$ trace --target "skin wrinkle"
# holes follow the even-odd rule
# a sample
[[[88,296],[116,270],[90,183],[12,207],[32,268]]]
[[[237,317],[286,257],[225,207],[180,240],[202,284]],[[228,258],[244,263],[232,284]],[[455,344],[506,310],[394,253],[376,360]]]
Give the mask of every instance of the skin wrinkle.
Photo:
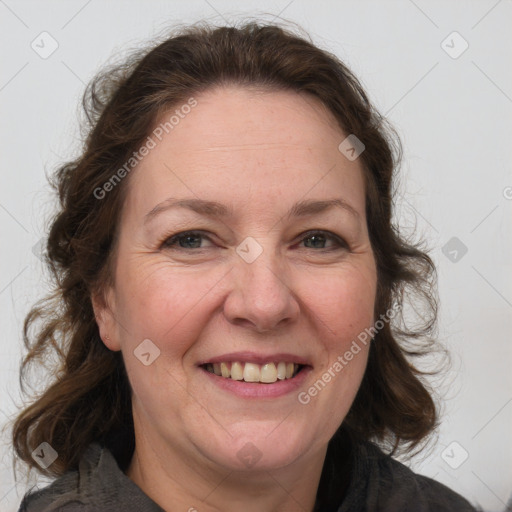
[[[206,148],[199,151],[205,152],[217,151],[218,152],[231,152],[234,150],[246,150],[263,149],[286,148],[294,148],[298,145],[290,144],[268,143],[258,143],[256,144],[234,145],[230,145],[211,147]],[[194,150],[198,152],[198,150]]]
[[[187,509],[195,504],[198,510],[296,511],[298,504],[308,512],[313,508],[327,444],[348,411],[366,369],[367,349],[363,350],[307,406],[299,403],[295,392],[275,399],[244,400],[218,389],[195,363],[231,351],[290,352],[308,358],[314,367],[302,390],[313,384],[364,328],[372,325],[376,285],[376,268],[366,226],[364,180],[359,162],[349,162],[336,148],[344,136],[316,102],[292,92],[270,92],[256,96],[249,90],[221,88],[198,95],[198,106],[148,154],[131,175],[121,221],[115,272],[115,286],[106,292],[111,310],[95,310],[100,329],[110,336],[109,349],[122,351],[132,389],[136,447],[127,475],[165,510]],[[167,197],[216,200],[233,209],[235,218],[221,222],[180,210],[163,213],[144,229],[144,215]],[[305,199],[333,199],[336,191],[360,213],[361,224],[337,208],[317,216],[287,220],[285,214],[295,202]],[[351,248],[327,252],[302,245],[303,232],[317,229],[331,231],[346,239]],[[188,229],[205,232],[204,249],[175,250],[158,246],[161,238]],[[162,354],[147,368],[133,356],[133,350],[147,337],[158,346]],[[255,238],[264,250],[251,265],[242,260],[234,250],[247,235]],[[249,441],[262,452],[262,459],[252,468],[246,468],[236,454]],[[127,333],[117,325],[116,318],[129,329]]]

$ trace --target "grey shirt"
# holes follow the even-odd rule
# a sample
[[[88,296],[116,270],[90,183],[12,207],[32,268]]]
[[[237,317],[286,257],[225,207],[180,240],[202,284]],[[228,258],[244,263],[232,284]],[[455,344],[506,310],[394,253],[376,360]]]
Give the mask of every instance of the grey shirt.
[[[342,446],[331,441],[328,451],[317,496],[316,512],[477,512],[463,497],[442,484],[427,477],[416,474],[404,465],[385,454],[375,444],[364,441],[350,444],[349,456],[342,464],[338,455]],[[138,512],[162,512],[162,508],[153,501],[133,482],[124,474],[110,450],[99,443],[92,443],[85,452],[76,470],[69,471],[46,487],[26,495],[18,512],[100,512],[107,511]],[[166,507],[167,512],[173,512],[172,503]]]

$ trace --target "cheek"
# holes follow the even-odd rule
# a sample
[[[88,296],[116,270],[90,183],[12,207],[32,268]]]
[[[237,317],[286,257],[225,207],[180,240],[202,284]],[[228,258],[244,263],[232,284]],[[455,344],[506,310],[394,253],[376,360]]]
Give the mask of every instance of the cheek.
[[[116,289],[116,308],[124,362],[134,395],[134,401],[139,411],[143,411],[151,417],[161,414],[161,406],[164,402],[167,407],[176,411],[191,399],[187,392],[186,375],[183,366],[183,357],[197,340],[208,318],[205,309],[209,292],[219,280],[216,274],[212,276],[175,268],[164,262],[139,262],[139,264],[119,265],[118,279]],[[143,341],[148,339],[158,348],[158,356],[147,366],[136,356],[141,354],[139,347]],[[154,348],[149,344],[149,354],[152,361]]]
[[[307,305],[316,326],[319,348],[323,353],[315,370],[315,376],[309,388],[304,389],[299,398],[300,403],[310,408],[311,415],[318,415],[324,419],[326,432],[334,432],[346,416],[354,400],[365,372],[370,344],[370,338],[365,335],[363,342],[360,334],[373,325],[374,319],[373,313],[376,289],[376,276],[371,265],[347,268],[326,276],[316,276],[314,288],[311,280],[307,297]],[[329,415],[324,414],[326,410],[330,411]]]
[[[325,328],[325,344],[331,349],[336,346],[341,350],[346,342],[356,337],[363,330],[373,324],[373,315],[376,290],[376,279],[372,267],[353,268],[348,267],[337,272],[325,273],[321,275],[316,275],[314,279],[309,275],[303,281],[304,296],[307,297],[305,303],[319,324]]]
[[[163,352],[176,354],[185,351],[201,330],[201,319],[208,294],[222,278],[220,272],[200,273],[191,269],[177,269],[164,262],[144,262],[139,265],[133,263],[119,268],[116,304],[117,317],[122,328],[123,345],[136,345],[146,338],[151,339]]]

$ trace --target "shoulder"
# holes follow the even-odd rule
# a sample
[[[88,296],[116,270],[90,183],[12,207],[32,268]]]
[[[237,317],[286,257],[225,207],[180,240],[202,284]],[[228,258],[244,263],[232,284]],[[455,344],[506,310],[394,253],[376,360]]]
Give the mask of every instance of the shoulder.
[[[367,442],[358,444],[354,452],[352,481],[347,496],[350,508],[340,507],[339,512],[358,510],[366,512],[408,512],[412,510],[416,512],[478,512],[475,508],[463,497],[443,484],[425,476],[414,473],[411,469],[383,452],[377,445]]]
[[[24,497],[18,512],[93,512],[122,509],[126,512],[162,512],[161,508],[157,505],[134,483],[121,471],[116,460],[109,450],[97,443],[92,443],[87,449],[80,461],[78,468],[67,472],[47,487],[27,493]]]
[[[76,511],[84,512],[88,510],[92,510],[88,497],[88,485],[97,467],[102,454],[102,448],[97,444],[93,443],[88,448],[81,461],[78,469],[69,471],[55,480],[49,485],[40,489],[32,489],[26,493],[23,499],[18,512],[62,512],[60,511],[72,512]]]
[[[413,472],[410,468],[381,452],[381,458],[379,458],[379,470],[381,484],[379,490],[379,502],[391,510],[405,510],[412,503],[417,503],[418,510],[429,512],[475,512],[475,508],[463,497],[445,485],[431,478]]]

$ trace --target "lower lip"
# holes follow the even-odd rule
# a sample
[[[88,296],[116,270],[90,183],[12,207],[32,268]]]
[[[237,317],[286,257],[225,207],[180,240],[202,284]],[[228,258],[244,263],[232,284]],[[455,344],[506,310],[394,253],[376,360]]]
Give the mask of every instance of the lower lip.
[[[224,390],[243,398],[273,398],[283,396],[298,390],[304,382],[312,368],[308,366],[302,368],[300,372],[294,377],[290,379],[279,380],[274,383],[250,383],[243,381],[239,381],[219,376],[209,372],[203,368],[199,368],[209,379],[212,383]]]

